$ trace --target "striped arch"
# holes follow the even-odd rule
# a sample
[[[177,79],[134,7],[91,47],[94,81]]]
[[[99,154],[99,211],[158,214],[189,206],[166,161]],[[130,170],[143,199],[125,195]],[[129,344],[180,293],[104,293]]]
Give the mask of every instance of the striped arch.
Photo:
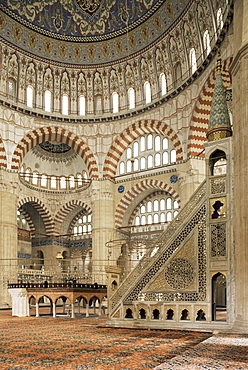
[[[155,192],[154,192],[150,194],[146,197],[139,203],[139,207],[146,203],[146,202],[154,197],[158,196],[156,195],[161,195],[168,194],[167,192],[160,190]],[[131,217],[129,219],[128,225],[131,226],[132,226],[134,220],[136,216],[139,211],[139,209],[140,208],[136,207],[131,215]]]
[[[64,205],[57,213],[54,220],[55,224],[55,231],[56,235],[61,233],[66,234],[68,230],[70,222],[71,222],[73,217],[75,217],[77,213],[79,213],[82,208],[88,212],[88,213],[92,213],[91,208],[86,204],[80,200],[72,200]],[[63,227],[63,231],[61,230],[63,223],[67,224]],[[68,220],[66,220],[68,216],[70,216]],[[72,213],[73,215],[70,214]]]
[[[27,203],[30,203],[37,212],[38,212],[42,219],[44,223],[46,231],[47,236],[51,236],[53,234],[54,224],[52,217],[50,214],[49,210],[45,206],[38,198],[34,197],[27,197],[18,201],[18,210],[23,205]]]
[[[116,175],[116,171],[119,160],[122,154],[127,147],[132,142],[137,138],[145,134],[155,132],[164,135],[169,138],[172,142],[176,151],[177,161],[183,160],[183,152],[181,144],[179,139],[177,135],[172,128],[163,122],[154,120],[142,120],[133,124],[126,129],[116,138],[114,142],[111,146],[109,151],[106,157],[103,170],[103,177],[112,177]]]
[[[1,138],[0,139],[0,168],[7,168],[7,160],[6,153],[5,149],[4,144]]]
[[[206,134],[208,127],[209,120],[211,108],[212,99],[214,90],[215,82],[215,71],[216,70],[212,71],[205,84],[200,94],[195,106],[191,122],[190,131],[188,141],[188,156],[204,156],[202,153],[204,149],[204,143],[207,141]],[[225,89],[230,88],[231,84],[230,76],[228,71],[233,58],[229,58],[223,63],[222,72],[222,76],[223,84]]]
[[[25,219],[27,222],[28,223],[32,239],[33,238],[35,237],[35,226],[31,218],[27,212],[22,207],[20,208],[22,213],[25,218]]]
[[[137,184],[124,195],[120,201],[116,209],[115,216],[115,226],[116,228],[121,227],[123,220],[123,218],[127,209],[137,195],[141,194],[144,190],[149,189],[154,189],[161,190],[165,191],[171,195],[178,203],[180,206],[180,198],[178,193],[169,185],[161,181],[149,179],[142,181],[138,184]]]
[[[18,144],[14,153],[12,159],[11,169],[18,170],[23,159],[27,152],[32,148],[37,145],[45,141],[51,141],[55,140],[58,142],[62,142],[70,146],[82,157],[86,164],[88,169],[90,178],[98,178],[98,170],[97,166],[96,161],[92,152],[86,143],[73,133],[59,127],[45,127],[33,131],[28,133]]]

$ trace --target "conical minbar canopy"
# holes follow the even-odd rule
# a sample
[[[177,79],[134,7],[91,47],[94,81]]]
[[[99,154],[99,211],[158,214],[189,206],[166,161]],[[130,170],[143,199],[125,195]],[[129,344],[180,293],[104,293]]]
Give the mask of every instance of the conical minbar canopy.
[[[210,115],[209,124],[207,135],[208,141],[212,141],[221,139],[227,137],[231,136],[232,133],[231,128],[231,124],[227,106],[226,97],[222,80],[221,71],[221,59],[219,58],[217,62],[216,75],[216,80],[213,97]]]

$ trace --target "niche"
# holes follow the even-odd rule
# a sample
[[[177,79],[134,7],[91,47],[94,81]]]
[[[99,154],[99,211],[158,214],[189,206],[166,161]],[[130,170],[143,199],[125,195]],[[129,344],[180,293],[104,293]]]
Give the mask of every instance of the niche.
[[[205,312],[201,309],[197,311],[197,314],[196,321],[206,321]]]
[[[167,311],[167,315],[166,320],[173,320],[174,312],[172,309],[168,309]]]
[[[133,314],[131,309],[129,307],[126,311],[125,319],[126,318],[133,318]]]
[[[144,310],[143,308],[139,310],[140,319],[146,319],[146,313],[145,308]]]
[[[185,310],[182,310],[181,316],[181,320],[189,320],[188,313],[189,315],[189,311],[187,309],[183,309]]]
[[[210,155],[209,160],[210,175],[213,176],[224,175],[226,174],[226,170],[227,164],[226,155],[224,151],[217,149]]]
[[[160,313],[158,309],[154,309],[153,312],[153,319],[158,320],[159,318]]]

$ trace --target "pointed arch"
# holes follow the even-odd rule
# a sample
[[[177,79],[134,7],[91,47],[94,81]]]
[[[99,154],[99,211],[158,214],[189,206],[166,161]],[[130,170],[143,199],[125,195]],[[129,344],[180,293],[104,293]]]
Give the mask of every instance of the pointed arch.
[[[23,159],[27,152],[32,148],[37,145],[45,141],[49,141],[54,140],[65,143],[73,148],[82,158],[86,164],[91,178],[98,178],[98,170],[95,158],[91,150],[85,142],[75,134],[64,129],[59,127],[45,127],[30,132],[19,142],[16,148],[12,158],[11,169],[18,170]]]
[[[159,180],[156,180],[148,179],[143,181],[142,181],[129,190],[121,199],[118,205],[117,206],[115,214],[115,227],[117,228],[121,226],[122,224],[124,215],[127,209],[136,197],[147,189],[152,189],[163,190],[170,194],[176,201],[177,199],[178,204],[180,204],[180,197],[178,193],[169,185]]]
[[[133,140],[145,134],[155,132],[167,136],[172,142],[176,151],[177,161],[183,160],[183,152],[182,148],[181,143],[177,135],[173,129],[163,122],[154,120],[142,120],[133,124],[126,129],[116,138],[114,142],[111,146],[109,151],[106,157],[103,170],[103,177],[111,177],[115,176],[118,162],[123,152]]]
[[[30,230],[31,236],[33,239],[35,236],[35,226],[32,219],[31,218],[29,214],[26,210],[21,207],[21,209],[22,213],[25,218],[25,219],[27,222]]]
[[[92,211],[90,207],[86,204],[80,200],[71,200],[71,201],[67,203],[59,210],[55,216],[54,220],[55,224],[55,233],[59,234],[61,231],[62,224],[65,222],[66,218],[69,214],[75,210],[76,214],[73,214],[73,217],[83,208],[84,209],[89,213],[93,212]],[[66,233],[68,229],[70,221],[71,221],[71,216],[70,219],[67,223],[65,227],[63,229],[63,233]]]
[[[1,137],[0,138],[0,168],[7,168],[7,158],[5,149],[4,144]]]
[[[212,71],[206,82],[203,87],[195,106],[194,111],[192,117],[189,135],[188,140],[188,156],[199,156],[203,157],[204,144],[207,140],[206,134],[207,132],[210,114],[211,108],[212,99],[214,90],[215,82],[215,71]],[[222,71],[222,77],[224,88],[230,88],[231,82],[229,71],[229,68],[232,61],[232,57],[224,61]]]
[[[28,203],[32,205],[33,208],[37,211],[41,218],[44,223],[45,228],[47,236],[51,236],[53,233],[54,226],[54,222],[49,210],[48,209],[38,198],[34,197],[25,197],[27,198],[20,199],[18,202],[18,208],[21,208],[24,204]],[[33,234],[35,230],[32,227],[32,230]]]

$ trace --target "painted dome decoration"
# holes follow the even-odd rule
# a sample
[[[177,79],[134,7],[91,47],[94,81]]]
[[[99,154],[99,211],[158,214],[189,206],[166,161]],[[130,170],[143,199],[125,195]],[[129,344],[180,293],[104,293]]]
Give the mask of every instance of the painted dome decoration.
[[[82,42],[86,36],[86,41],[99,41],[99,36],[105,35],[102,40],[118,36],[130,31],[146,21],[150,17],[159,9],[161,13],[167,13],[167,19],[164,23],[167,29],[170,24],[181,12],[184,8],[187,0],[169,0],[96,0],[92,1],[86,0],[47,0],[43,1],[37,0],[25,0],[21,1],[15,0],[3,0],[1,3],[1,9],[21,23],[31,28],[48,36],[60,38],[71,37],[74,42],[78,37]]]
[[[142,53],[149,48],[153,47],[156,43],[167,35],[171,30],[185,15],[195,0],[96,0],[92,1],[86,0],[1,0],[0,5],[0,27],[1,37],[9,44],[13,45],[14,49],[50,62],[71,64],[88,66],[105,65],[117,63],[122,59],[126,59]]]

